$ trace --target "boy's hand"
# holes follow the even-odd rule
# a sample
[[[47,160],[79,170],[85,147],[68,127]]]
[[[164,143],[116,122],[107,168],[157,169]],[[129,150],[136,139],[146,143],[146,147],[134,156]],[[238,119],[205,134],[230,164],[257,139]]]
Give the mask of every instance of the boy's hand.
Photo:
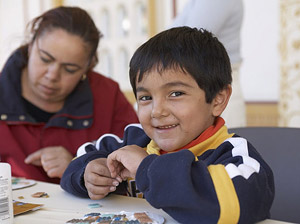
[[[143,159],[147,156],[148,156],[147,152],[142,148],[136,145],[129,145],[131,146],[126,146],[119,149],[110,154],[107,159],[107,165],[110,171],[112,177],[116,177],[114,178],[120,177],[121,179],[125,179],[129,177],[134,178],[135,178],[136,173],[139,166]]]
[[[120,179],[115,178],[111,178],[111,175],[109,170],[106,164],[107,164],[107,159],[105,158],[99,158],[89,162],[85,169],[84,176],[85,187],[87,188],[89,197],[94,200],[100,199],[105,197],[107,194],[116,190],[116,188],[122,180]]]
[[[27,164],[31,164],[37,166],[42,166],[45,171],[49,177],[53,178],[56,177],[61,178],[64,172],[69,164],[73,158],[73,156],[68,150],[61,146],[49,146],[51,147],[46,147],[39,150],[31,154],[26,158],[24,162]]]

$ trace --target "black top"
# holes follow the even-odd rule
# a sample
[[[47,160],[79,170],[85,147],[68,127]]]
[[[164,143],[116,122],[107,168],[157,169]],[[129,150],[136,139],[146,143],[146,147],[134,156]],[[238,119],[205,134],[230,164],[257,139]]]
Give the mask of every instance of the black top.
[[[53,113],[47,112],[41,109],[34,105],[30,102],[24,98],[22,97],[23,102],[26,109],[29,114],[38,122],[43,122],[47,123],[48,121],[55,113]]]

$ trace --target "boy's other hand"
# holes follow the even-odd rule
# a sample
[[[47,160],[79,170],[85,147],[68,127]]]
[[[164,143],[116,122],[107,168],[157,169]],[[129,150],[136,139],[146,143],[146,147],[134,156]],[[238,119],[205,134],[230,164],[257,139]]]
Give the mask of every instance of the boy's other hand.
[[[111,175],[109,170],[107,166],[107,159],[105,158],[98,158],[100,159],[91,160],[93,161],[89,162],[85,169],[84,176],[85,187],[87,188],[89,197],[94,200],[97,200],[103,198],[109,193],[115,191],[121,180],[116,178],[111,178]]]
[[[121,148],[115,151],[108,156],[107,161],[107,165],[110,171],[111,175],[111,176],[116,178],[119,177],[123,179],[125,179],[129,177],[134,178],[135,178],[136,173],[139,166],[143,159],[147,156],[148,156],[147,152],[142,148],[136,145],[130,145]]]

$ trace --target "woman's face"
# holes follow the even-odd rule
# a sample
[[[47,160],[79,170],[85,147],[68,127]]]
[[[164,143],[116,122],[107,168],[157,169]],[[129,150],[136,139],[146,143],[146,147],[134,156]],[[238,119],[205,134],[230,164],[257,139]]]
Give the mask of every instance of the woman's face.
[[[33,42],[28,49],[29,58],[27,68],[23,71],[22,80],[22,95],[33,104],[48,112],[55,112],[62,108],[66,97],[71,93],[88,69],[89,63],[89,58],[90,50],[80,37],[69,33],[61,29],[54,29],[43,34]]]

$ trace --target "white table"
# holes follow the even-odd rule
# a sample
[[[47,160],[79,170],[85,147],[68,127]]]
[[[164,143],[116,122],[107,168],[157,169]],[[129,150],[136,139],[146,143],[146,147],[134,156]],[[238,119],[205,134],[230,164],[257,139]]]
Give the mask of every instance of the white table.
[[[61,224],[74,218],[80,218],[87,213],[96,212],[107,212],[118,213],[121,211],[135,212],[140,211],[145,211],[158,214],[164,217],[166,224],[177,223],[175,220],[162,210],[153,208],[146,200],[137,198],[116,195],[112,195],[100,200],[93,200],[76,197],[66,192],[60,188],[60,185],[41,182],[37,182],[36,185],[30,187],[17,190],[13,190],[13,199],[21,202],[40,204],[45,204],[40,210],[19,215],[14,218],[14,224]],[[49,198],[34,198],[30,195],[37,192],[46,192],[49,196]],[[266,220],[259,223],[260,224],[283,224],[283,222],[272,220]],[[90,208],[88,204],[98,203],[103,206],[99,208]],[[23,196],[25,199],[19,199],[18,196]]]
[[[163,216],[167,223],[176,223],[176,221],[163,211],[152,207],[146,200],[142,199],[116,195],[110,195],[107,197],[100,200],[94,200],[76,197],[68,193],[61,189],[60,185],[41,182],[37,182],[37,184],[30,187],[17,190],[13,190],[13,199],[21,202],[40,204],[45,204],[40,210],[19,215],[14,218],[14,224],[47,224],[45,223],[54,224],[63,223],[74,218],[82,218],[85,214],[93,212],[112,212],[118,213],[122,211],[134,212],[139,211],[146,211],[158,214]],[[33,198],[31,195],[36,192],[46,192],[49,196],[49,198]],[[88,204],[98,203],[103,206],[99,208],[90,208]],[[18,196],[23,196],[25,199],[19,199]]]

